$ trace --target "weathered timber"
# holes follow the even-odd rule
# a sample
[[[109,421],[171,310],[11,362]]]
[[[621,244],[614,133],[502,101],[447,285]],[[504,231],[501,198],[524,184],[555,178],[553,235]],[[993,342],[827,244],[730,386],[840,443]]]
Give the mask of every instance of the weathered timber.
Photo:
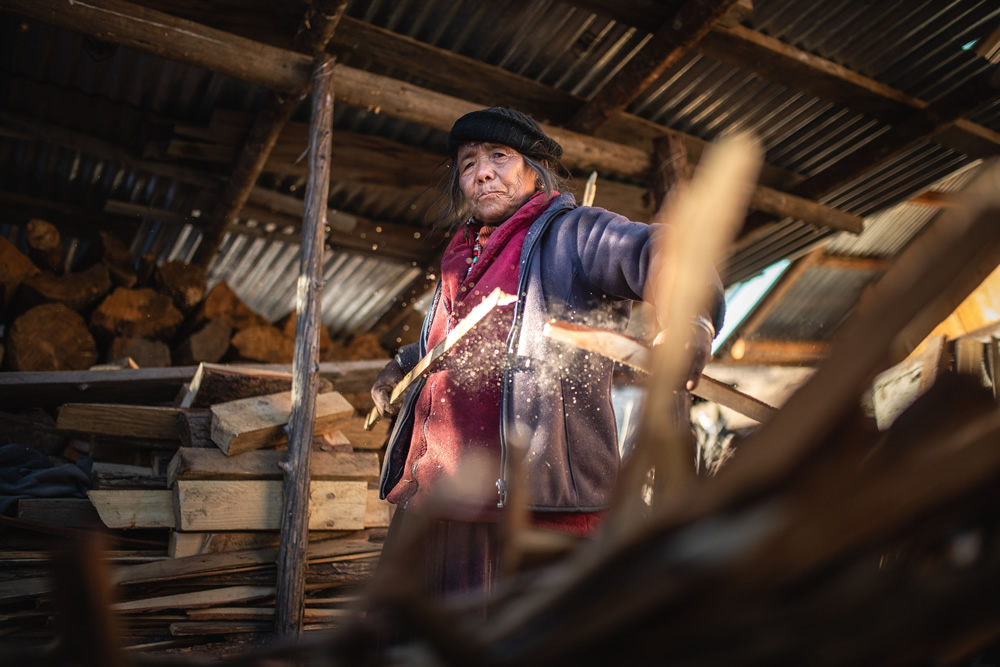
[[[173,492],[169,490],[135,490],[115,489],[113,490],[90,490],[88,495],[106,527],[119,529],[150,528],[172,528],[175,524]]]
[[[211,406],[212,420],[211,429],[212,439],[224,453],[230,456],[246,451],[277,445],[286,440],[285,426],[289,421],[293,408],[292,391],[238,400]],[[354,409],[337,391],[317,395],[315,406],[314,430],[319,433],[337,429],[354,415]]]
[[[83,402],[148,403],[171,402],[185,383],[191,380],[197,369],[189,366],[158,369],[83,371],[0,373],[0,404],[9,409],[24,407],[57,406],[67,402]],[[320,375],[338,391],[352,393],[368,391],[385,364],[385,359],[327,362],[320,363]],[[260,364],[245,367],[267,371],[289,373],[291,369],[289,365],[271,365]]]
[[[24,498],[19,500],[17,510],[19,519],[55,526],[82,528],[101,525],[100,517],[90,501],[82,498]]]
[[[59,411],[56,426],[60,429],[73,432],[144,439],[178,440],[177,421],[179,408],[113,404],[72,403],[63,405]]]
[[[97,361],[96,343],[89,331],[83,317],[63,304],[56,303],[37,306],[18,317],[10,327],[6,337],[5,363],[10,370],[26,372],[80,370],[88,368]]]
[[[29,250],[29,256],[36,265],[55,274],[61,274],[63,270],[63,264],[64,254],[61,236],[58,229],[50,222],[40,219],[33,219],[26,224],[26,240]]]
[[[91,306],[111,289],[112,283],[106,266],[98,263],[81,272],[58,275],[48,272],[40,272],[24,279],[20,285],[17,297],[18,309],[22,310],[45,303],[61,303],[76,311],[81,311]]]
[[[177,509],[176,529],[187,531],[244,530],[274,530],[278,528],[283,514],[283,485],[281,481],[244,481],[178,480],[175,486]],[[367,483],[358,481],[315,481],[310,485],[309,504],[309,530],[347,530],[364,528],[367,497]]]
[[[206,278],[204,269],[200,266],[189,264],[179,260],[174,260],[157,267],[154,273],[154,284],[158,291],[170,297],[177,308],[183,312],[189,312],[202,301],[206,290]]]
[[[150,288],[130,289],[119,287],[101,302],[91,315],[91,326],[98,332],[107,336],[140,337],[162,339],[171,337],[183,321],[183,314],[174,306],[170,297],[159,293]]]
[[[174,559],[198,555],[229,553],[251,549],[275,548],[279,546],[279,533],[275,531],[263,531],[241,532],[232,531],[216,532],[180,532],[175,530],[170,533],[167,552],[169,557]],[[334,540],[341,542],[348,542],[348,536],[356,535],[356,531],[310,531],[310,543]],[[371,506],[370,501],[366,512],[366,521]]]
[[[192,621],[266,621],[274,618],[275,611],[274,607],[216,607],[209,609],[199,609],[190,611],[187,615]],[[304,612],[303,619],[305,623],[335,620],[352,616],[358,612],[348,609],[332,609],[311,607],[307,606]]]
[[[103,40],[108,40],[162,57],[199,66],[279,91],[297,91],[308,85],[312,61],[311,57],[244,38],[122,0],[107,0],[99,5],[83,4],[68,4],[52,1],[4,0],[3,9]]]
[[[257,181],[282,130],[300,101],[315,83],[315,76],[294,86],[287,97],[269,97],[255,119],[234,167],[232,176],[227,182],[213,210],[194,258],[196,264],[206,266],[218,249],[225,234],[235,221]],[[320,58],[332,36],[347,5],[347,0],[320,0],[310,6],[292,44],[293,51]]]
[[[660,26],[643,49],[635,56],[568,121],[567,127],[579,132],[592,133],[605,122],[610,112],[624,109],[662,73],[682,58],[736,2],[736,0],[686,0],[675,11],[671,19]]]
[[[498,308],[512,303],[517,299],[497,288],[477,305],[457,324],[448,332],[447,336],[426,354],[400,381],[393,389],[390,396],[390,403],[398,404],[412,384],[429,373],[439,364],[461,343],[464,338],[481,326],[487,326]],[[373,406],[365,422],[365,428],[370,429],[381,416]]]
[[[393,505],[386,501],[381,499],[378,488],[368,488],[367,493],[365,519],[365,528],[377,528],[388,527],[393,513]]]
[[[305,550],[307,544],[310,516],[310,462],[318,398],[319,330],[323,328],[321,299],[323,284],[323,247],[328,196],[334,100],[333,57],[324,54],[318,57],[314,68],[310,118],[309,167],[302,232],[297,298],[291,413],[288,426],[289,449],[284,469],[284,503],[280,526],[282,548],[277,561],[277,586],[275,628],[278,636],[295,637],[301,633],[303,617]],[[341,12],[346,2],[340,5]]]
[[[156,475],[151,467],[103,462],[93,462],[91,470],[92,482],[93,489],[168,489],[167,475]]]
[[[246,452],[238,456],[227,456],[217,449],[188,448],[182,447],[176,453],[169,466],[167,476],[170,486],[178,479],[251,480],[283,479],[283,464],[287,458],[287,452],[279,450],[259,450]],[[334,480],[356,480],[373,481],[379,477],[379,456],[374,452],[330,452],[318,450],[311,453],[310,462],[310,477],[315,480],[325,481]]]
[[[177,424],[178,436],[183,448],[216,448],[211,439],[211,411],[206,408],[184,408],[177,415]]]
[[[217,404],[251,397],[290,391],[292,384],[292,374],[287,372],[236,366],[230,366],[208,363],[201,363],[189,385],[188,392],[180,407],[207,408]],[[332,386],[328,381],[322,380],[319,387],[320,394],[332,390]]]
[[[129,358],[133,360],[138,368],[163,368],[171,365],[170,349],[165,342],[142,337],[115,337],[109,346],[107,355],[109,359],[116,359]]]
[[[366,421],[362,419],[352,419],[338,428],[338,432],[345,436],[354,449],[377,450],[384,446],[389,434],[389,421],[380,421],[366,428]]]
[[[231,339],[231,346],[241,359],[267,363],[291,363],[294,355],[294,341],[285,336],[278,328],[270,325],[263,325],[250,327],[237,332]]]
[[[174,363],[181,365],[192,365],[204,362],[217,363],[228,351],[232,334],[232,324],[224,318],[215,318],[210,320],[205,325],[181,341],[174,349],[172,356]]]
[[[248,586],[232,587],[191,592],[116,603],[111,606],[113,610],[120,613],[138,613],[171,609],[187,609],[208,607],[271,598],[274,594],[274,587]]]
[[[12,243],[5,237],[0,237],[0,302],[4,307],[4,312],[8,312],[8,306],[12,303],[18,287],[26,278],[39,272],[39,268]]]

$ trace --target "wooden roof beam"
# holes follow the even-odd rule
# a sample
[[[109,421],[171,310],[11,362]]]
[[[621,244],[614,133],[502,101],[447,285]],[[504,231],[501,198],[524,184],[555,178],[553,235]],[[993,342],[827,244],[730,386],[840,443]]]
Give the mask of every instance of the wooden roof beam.
[[[643,48],[569,120],[567,127],[579,132],[591,134],[607,122],[608,117],[612,112],[623,110],[668,68],[680,60],[725,14],[735,4],[737,0],[687,0],[677,10],[672,19],[662,23]]]
[[[257,43],[206,27],[191,28],[192,22],[117,0],[108,0],[106,7],[135,18],[122,24],[122,32],[110,34],[102,31],[103,23],[89,15],[78,18],[75,12],[90,12],[78,4],[64,6],[56,0],[0,0],[0,9],[7,9],[72,30],[90,29],[93,34],[160,55],[194,63],[218,71],[233,70],[228,61],[243,56],[225,45],[233,43],[249,53],[267,52],[280,66],[269,70],[285,73],[286,79],[275,83],[276,89],[289,90],[303,82],[298,73],[309,60],[299,53]],[[480,105],[392,79],[337,64],[338,100],[363,109],[377,109],[382,113],[447,131],[459,115],[478,109]],[[546,126],[546,131],[564,146],[564,162],[570,167],[586,171],[594,169],[644,179],[650,168],[652,145],[644,149],[588,136],[553,126]],[[209,261],[211,241],[219,242],[244,202],[235,195],[249,192],[256,180],[254,174],[266,161],[267,143],[275,141],[283,110],[274,107],[270,113],[263,113],[245,151],[244,169],[238,169],[212,218],[217,221],[198,251],[201,261]],[[197,61],[188,61],[183,46],[193,49],[204,41],[217,46],[200,52]],[[164,40],[161,31],[152,35],[145,28],[150,22],[169,27],[170,39]],[[256,83],[262,78],[249,73],[241,78]],[[44,8],[56,4],[61,10],[50,14]],[[700,153],[700,147],[688,145],[689,154]],[[809,219],[813,224],[824,225],[822,220]]]
[[[282,130],[300,101],[311,90],[312,80],[308,80],[285,97],[270,97],[256,117],[232,173],[211,214],[192,262],[197,265],[207,266],[218,250],[227,231],[236,220],[257,181]],[[324,52],[346,7],[347,0],[316,0],[310,7],[293,41],[293,50],[305,54],[312,60]]]

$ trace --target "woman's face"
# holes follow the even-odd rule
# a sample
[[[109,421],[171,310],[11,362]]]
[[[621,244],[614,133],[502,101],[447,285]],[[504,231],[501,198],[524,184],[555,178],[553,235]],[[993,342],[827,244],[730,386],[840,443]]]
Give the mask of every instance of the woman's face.
[[[459,171],[459,184],[470,211],[477,221],[486,224],[497,224],[507,219],[531,198],[536,189],[536,175],[516,150],[500,144],[480,143],[463,145],[458,149],[456,164]]]

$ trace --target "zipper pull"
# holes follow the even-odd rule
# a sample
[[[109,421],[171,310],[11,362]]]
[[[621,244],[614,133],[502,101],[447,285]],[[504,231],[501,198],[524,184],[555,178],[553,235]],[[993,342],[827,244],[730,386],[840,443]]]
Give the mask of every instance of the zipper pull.
[[[496,485],[499,497],[497,505],[498,508],[504,508],[507,500],[507,490],[506,485],[503,479],[499,479],[496,481]]]

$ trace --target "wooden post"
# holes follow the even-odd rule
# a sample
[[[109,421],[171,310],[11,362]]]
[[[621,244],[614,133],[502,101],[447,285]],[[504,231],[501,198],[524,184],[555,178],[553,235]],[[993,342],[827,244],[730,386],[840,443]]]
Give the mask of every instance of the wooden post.
[[[310,454],[313,436],[314,402],[318,385],[319,337],[322,278],[322,260],[329,182],[329,168],[333,111],[333,58],[323,54],[317,60],[314,72],[310,126],[310,159],[305,212],[302,229],[300,270],[297,294],[297,319],[293,367],[292,410],[289,426],[289,442],[284,482],[279,555],[277,563],[276,632],[280,637],[297,637],[302,631],[305,572],[305,550],[308,543],[308,523],[310,479]]]

